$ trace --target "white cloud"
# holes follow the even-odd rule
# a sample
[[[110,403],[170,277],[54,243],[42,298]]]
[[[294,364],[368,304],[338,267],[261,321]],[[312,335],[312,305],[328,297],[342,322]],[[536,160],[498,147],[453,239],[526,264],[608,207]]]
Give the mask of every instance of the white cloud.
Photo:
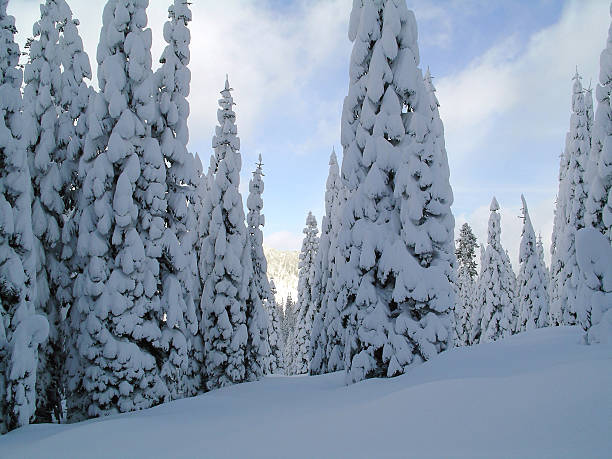
[[[300,250],[303,238],[302,235],[293,233],[286,231],[280,231],[266,235],[264,232],[264,246],[266,247],[273,248],[279,250],[289,250],[293,251]]]
[[[520,217],[522,205],[519,201],[516,205],[500,202],[501,226],[501,244],[508,251],[514,270],[518,275],[519,265],[519,250],[523,221]],[[544,247],[545,260],[548,266],[550,262],[550,250],[551,238],[554,216],[554,201],[546,199],[531,203],[527,193],[526,198],[530,216],[536,235],[541,234]],[[471,226],[479,244],[487,244],[488,221],[490,215],[489,204],[476,209],[467,215],[463,214],[456,217],[455,238],[459,235],[460,227],[466,222]],[[479,249],[476,254],[477,261],[479,261]]]
[[[606,42],[606,34],[609,26],[608,3],[601,1],[586,1],[571,0],[565,7],[558,23],[546,28],[531,36],[524,48],[519,37],[509,37],[501,43],[495,45],[460,72],[437,80],[438,95],[441,105],[440,111],[445,124],[447,145],[452,157],[458,161],[467,157],[479,148],[483,148],[491,141],[498,141],[500,124],[492,121],[494,117],[514,111],[516,115],[511,121],[512,131],[517,137],[533,135],[536,130],[544,134],[562,132],[567,129],[569,116],[571,79],[577,65],[587,85],[592,77],[594,82],[599,70],[599,55]],[[563,136],[558,142],[562,146]]]

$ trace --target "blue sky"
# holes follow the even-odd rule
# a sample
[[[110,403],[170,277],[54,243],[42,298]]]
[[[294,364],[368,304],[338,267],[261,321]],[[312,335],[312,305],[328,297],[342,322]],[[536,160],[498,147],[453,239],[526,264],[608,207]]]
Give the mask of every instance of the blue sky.
[[[559,160],[569,122],[571,78],[578,64],[586,85],[597,80],[600,53],[604,46],[610,21],[608,0],[407,0],[417,17],[422,68],[430,67],[438,91],[455,196],[454,212],[458,226],[466,220],[473,226],[480,241],[486,236],[489,202],[495,193],[502,207],[502,241],[516,263],[520,233],[520,193],[525,193],[536,231],[541,231],[546,246],[550,239]],[[232,1],[194,0],[193,5],[192,39],[191,150],[198,153],[207,166],[216,118],[217,99],[227,72],[233,87],[243,158],[242,191],[248,191],[248,180],[258,154],[263,156],[265,176],[264,211],[266,215],[265,243],[281,249],[300,249],[301,233],[308,210],[312,210],[320,222],[324,207],[323,199],[330,149],[342,152],[339,142],[341,105],[348,86],[348,65],[351,47],[346,34],[351,0],[274,0]],[[85,46],[93,65],[104,0],[68,0],[80,21]],[[10,0],[8,12],[16,16],[19,43],[24,43],[38,14],[38,0]],[[153,53],[155,63],[164,46],[161,33],[166,14],[168,0],[150,0],[149,19],[154,36]]]

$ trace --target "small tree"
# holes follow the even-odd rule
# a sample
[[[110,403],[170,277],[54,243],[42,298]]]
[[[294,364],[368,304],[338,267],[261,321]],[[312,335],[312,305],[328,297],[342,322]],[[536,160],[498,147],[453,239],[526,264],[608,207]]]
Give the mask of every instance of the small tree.
[[[474,294],[475,282],[477,277],[475,249],[478,245],[475,237],[469,224],[463,223],[457,243],[456,253],[458,270],[457,275],[457,299],[455,307],[455,345],[460,346],[466,346],[470,344],[471,326],[470,316],[473,315],[472,309],[473,307],[472,303]]]
[[[269,369],[269,373],[274,374],[280,371],[283,367],[283,361],[282,357],[283,351],[283,346],[281,326],[283,318],[282,313],[282,307],[276,303],[276,288],[272,279],[270,279],[270,295],[265,304],[268,315],[268,333],[270,349]]]
[[[547,273],[538,249],[535,234],[530,219],[525,199],[522,195],[523,228],[519,255],[520,269],[517,282],[518,290],[518,321],[517,332],[545,327],[548,323],[549,307],[549,298],[547,290]]]
[[[497,201],[494,197],[490,205],[491,214],[488,229],[488,241],[481,267],[481,274],[476,289],[475,302],[480,305],[482,313],[480,328],[480,335],[479,342],[490,342],[511,335],[514,330],[515,305],[514,301],[515,279],[509,259],[501,244],[500,238],[501,234],[499,208]]]

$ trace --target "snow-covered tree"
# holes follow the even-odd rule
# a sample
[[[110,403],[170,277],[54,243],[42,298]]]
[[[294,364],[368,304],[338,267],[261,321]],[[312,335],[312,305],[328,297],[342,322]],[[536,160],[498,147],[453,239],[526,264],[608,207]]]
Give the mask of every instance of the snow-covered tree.
[[[610,122],[612,118],[612,109],[610,99],[612,92],[612,24],[609,29],[606,45],[600,56],[600,68],[599,83],[596,89],[597,107],[593,124],[591,161],[594,165],[592,175],[589,179],[589,185],[588,196],[586,204],[585,221],[585,226],[594,228],[604,234],[612,243],[612,143],[609,139],[612,135],[612,126]],[[612,4],[609,12],[612,16]]]
[[[0,415],[0,433],[29,423],[34,419],[36,407],[36,385],[38,361],[38,346],[47,339],[48,325],[45,317],[35,313],[36,273],[35,244],[32,229],[32,187],[26,152],[23,146],[21,137],[24,127],[24,121],[21,116],[22,102],[20,91],[23,75],[19,65],[20,50],[14,39],[15,29],[15,19],[7,14],[7,0],[0,0],[0,114],[0,316],[3,323],[0,327],[0,352],[2,359],[0,378]]]
[[[312,326],[316,307],[312,298],[312,292],[315,276],[315,260],[319,246],[318,228],[316,219],[310,211],[306,220],[306,225],[303,230],[304,236],[299,257],[298,292],[296,322],[292,335],[293,349],[292,364],[290,368],[291,374],[300,374],[307,373],[309,368],[309,357]]]
[[[282,355],[283,351],[283,347],[281,327],[282,319],[282,309],[276,302],[276,288],[273,279],[270,279],[270,291],[271,295],[267,299],[265,303],[265,307],[267,311],[268,319],[268,335],[270,349],[269,368],[269,373],[272,374],[279,373],[283,367],[283,360]]]
[[[248,339],[245,355],[247,380],[258,380],[268,371],[270,364],[270,345],[268,335],[269,326],[268,315],[263,304],[272,297],[271,289],[267,276],[267,261],[263,249],[263,234],[260,226],[265,226],[265,217],[261,212],[263,208],[263,201],[262,196],[264,188],[261,154],[259,160],[249,184],[249,195],[247,199],[247,246],[250,253],[252,269],[249,285],[247,304],[247,319]]]
[[[283,347],[283,367],[285,370],[285,374],[291,374],[291,367],[294,345],[294,333],[293,331],[295,327],[297,314],[296,307],[297,305],[294,303],[290,293],[289,293],[284,306],[284,312],[282,325]]]
[[[501,234],[499,206],[494,196],[490,206],[491,213],[488,226],[488,240],[481,266],[481,273],[476,287],[475,302],[481,309],[480,336],[475,338],[477,342],[490,342],[510,335],[514,332],[516,311],[515,302],[515,288],[516,280],[507,253],[502,247],[500,238]]]
[[[342,175],[350,195],[344,207],[342,228],[338,237],[340,272],[336,290],[344,321],[347,325],[344,357],[348,382],[370,377],[399,375],[412,363],[427,360],[448,347],[451,341],[452,311],[454,296],[452,284],[454,259],[453,242],[454,219],[449,208],[453,200],[438,104],[430,81],[424,81],[419,65],[416,20],[404,1],[354,2],[348,36],[354,43],[351,59],[349,92],[343,106],[341,141],[344,149]]]
[[[560,223],[555,232],[555,260],[552,285],[555,291],[552,295],[551,314],[552,324],[562,323],[572,325],[576,323],[576,310],[581,303],[576,296],[580,276],[578,272],[578,266],[575,253],[575,233],[584,226],[585,203],[587,196],[586,171],[588,167],[590,144],[590,134],[588,130],[588,119],[583,88],[581,82],[581,78],[577,72],[573,79],[572,111],[570,123],[570,129],[566,137],[566,147],[563,155],[566,161],[564,175],[559,186],[559,198],[564,204],[564,212],[559,215]]]
[[[161,237],[161,252],[160,277],[162,285],[161,309],[165,319],[162,323],[162,345],[165,357],[161,371],[173,399],[196,394],[200,388],[201,368],[195,353],[199,345],[198,318],[196,303],[199,286],[195,248],[197,237],[197,216],[195,212],[196,189],[199,178],[194,157],[187,150],[189,135],[187,120],[189,113],[189,104],[186,98],[189,94],[191,77],[188,66],[190,59],[190,32],[187,26],[191,20],[189,5],[185,0],[175,0],[168,10],[169,19],[164,26],[164,38],[167,43],[160,60],[162,65],[155,73],[157,95],[158,117],[153,126],[153,135],[158,139],[166,170],[165,179],[167,210],[164,215],[164,231]]]
[[[517,281],[518,297],[518,319],[517,332],[545,327],[548,323],[549,307],[549,298],[547,288],[548,278],[541,254],[538,248],[535,233],[529,215],[525,199],[522,195],[523,228],[519,254],[520,269]]]
[[[612,343],[612,248],[607,237],[593,228],[585,228],[578,231],[576,238],[576,252],[582,278],[578,290],[579,298],[584,302],[585,307],[581,308],[577,318],[579,323],[587,332],[587,343],[595,343],[608,344]]]
[[[80,352],[86,362],[83,384],[88,396],[86,402],[89,416],[96,416],[145,408],[155,405],[167,397],[167,390],[159,374],[160,363],[156,359],[161,348],[159,322],[161,318],[159,287],[159,252],[165,208],[165,166],[158,142],[150,136],[150,123],[155,117],[154,81],[151,66],[151,29],[146,29],[148,0],[109,0],[104,9],[103,22],[97,53],[99,94],[92,98],[88,115],[88,134],[85,141],[83,159],[89,169],[84,183],[78,245],[79,255],[83,257],[85,266],[75,286],[79,312],[83,315],[78,343]]]
[[[475,284],[477,277],[475,248],[478,246],[474,233],[468,223],[464,223],[461,227],[456,249],[457,265],[457,294],[455,306],[455,346],[466,346],[471,344],[470,338],[471,334],[471,322],[470,318],[473,314],[472,309]]]
[[[69,271],[61,260],[61,236],[64,212],[62,167],[63,159],[58,144],[60,100],[61,94],[61,74],[59,46],[59,28],[57,24],[57,1],[48,0],[40,6],[41,17],[33,26],[33,39],[29,41],[29,59],[24,72],[23,141],[27,147],[33,191],[32,218],[37,266],[37,280],[36,309],[47,317],[50,327],[49,337],[41,346],[39,354],[39,368],[36,386],[37,392],[37,419],[43,422],[51,422],[53,413],[59,414],[62,395],[60,382],[63,348],[59,333],[60,305],[52,293],[57,291],[57,283],[69,283]]]
[[[320,242],[315,263],[315,274],[313,286],[313,303],[317,309],[314,317],[311,340],[310,369],[310,374],[320,374],[341,369],[342,365],[343,344],[342,337],[342,325],[339,312],[334,301],[334,282],[337,276],[336,264],[337,244],[337,239],[341,224],[341,218],[342,206],[345,201],[345,189],[341,179],[336,154],[332,151],[329,162],[329,172],[326,184],[325,203],[325,215],[322,220],[322,226]]]
[[[241,166],[240,143],[235,122],[234,104],[228,79],[221,93],[217,115],[218,123],[212,143],[215,154],[217,170],[207,198],[211,205],[210,213],[204,210],[209,215],[206,236],[202,243],[200,265],[200,271],[205,284],[200,305],[202,313],[201,331],[204,339],[205,359],[204,373],[207,389],[214,389],[246,380],[245,358],[248,336],[246,310],[246,303],[248,295],[248,282],[251,276],[251,253],[248,246],[242,198],[239,191],[240,170]]]

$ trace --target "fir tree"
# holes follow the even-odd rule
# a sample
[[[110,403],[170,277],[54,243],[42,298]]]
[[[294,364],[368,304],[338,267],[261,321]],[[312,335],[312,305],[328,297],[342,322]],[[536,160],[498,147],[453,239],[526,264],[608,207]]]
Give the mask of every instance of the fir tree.
[[[454,222],[450,209],[452,199],[442,125],[438,115],[438,105],[431,83],[424,80],[420,69],[415,17],[403,1],[355,2],[349,27],[349,37],[354,43],[351,59],[349,92],[344,104],[342,122],[342,142],[344,149],[342,173],[349,195],[344,211],[341,231],[338,237],[340,274],[336,289],[343,320],[347,325],[344,355],[345,369],[349,382],[379,376],[393,376],[403,373],[411,363],[429,359],[449,346],[454,298],[452,285],[454,257],[452,237]]]
[[[296,304],[294,304],[290,292],[285,302],[284,309],[283,330],[282,330],[284,346],[283,347],[283,366],[285,370],[285,374],[290,375],[291,373],[294,344],[294,330],[296,322]]]
[[[251,277],[249,281],[249,295],[247,301],[247,321],[248,337],[246,353],[246,371],[248,380],[256,380],[261,378],[268,370],[270,366],[270,344],[268,336],[269,325],[268,316],[263,304],[272,297],[271,289],[267,276],[267,262],[263,249],[263,234],[261,228],[265,223],[265,217],[261,212],[263,208],[263,201],[262,196],[264,188],[261,154],[249,185],[249,195],[247,199],[247,207],[249,211],[247,215],[247,243],[250,253],[252,269]]]
[[[575,233],[584,226],[585,203],[587,195],[587,186],[585,182],[585,174],[588,167],[590,143],[590,134],[588,130],[588,118],[580,76],[576,73],[574,77],[572,104],[572,112],[569,131],[566,138],[566,146],[564,154],[566,161],[564,178],[560,183],[559,194],[565,205],[565,215],[561,215],[561,227],[557,227],[556,238],[555,270],[553,272],[555,290],[551,307],[551,315],[555,323],[562,323],[570,325],[576,324],[576,310],[581,302],[576,296],[579,278],[578,267],[575,250]]]
[[[585,225],[596,229],[603,234],[612,242],[612,204],[609,199],[612,194],[612,143],[608,140],[612,134],[612,126],[609,121],[612,117],[612,108],[610,102],[610,95],[612,91],[612,24],[609,29],[606,45],[600,56],[600,81],[596,88],[597,108],[593,124],[591,160],[594,165],[592,177],[590,179],[585,216]],[[609,12],[612,16],[612,6]]]
[[[162,65],[155,74],[157,92],[158,118],[153,127],[154,135],[159,141],[166,171],[165,178],[167,209],[163,217],[165,228],[161,243],[161,253],[156,254],[162,258],[160,277],[163,291],[161,309],[166,318],[162,324],[162,344],[165,356],[162,372],[172,399],[195,395],[200,388],[201,370],[196,354],[196,349],[201,346],[198,331],[198,316],[195,302],[199,288],[195,247],[197,235],[197,217],[195,211],[196,188],[199,177],[194,166],[194,159],[187,149],[189,134],[187,123],[189,108],[190,72],[188,66],[190,58],[190,33],[188,25],[192,18],[189,4],[183,0],[175,0],[168,10],[168,20],[164,26],[164,35],[167,45],[160,60]]]
[[[520,272],[517,280],[518,296],[518,332],[548,326],[549,298],[547,290],[548,277],[537,244],[534,230],[529,215],[525,199],[522,195],[523,228],[519,254]]]
[[[64,187],[62,183],[62,164],[61,151],[58,147],[59,119],[61,88],[61,78],[57,1],[48,0],[40,7],[41,17],[33,26],[34,38],[29,41],[29,59],[24,72],[23,140],[27,147],[33,191],[32,218],[37,264],[37,280],[36,309],[47,317],[50,327],[49,338],[41,345],[37,383],[37,419],[43,422],[51,422],[53,413],[59,414],[62,395],[60,383],[63,347],[59,334],[60,304],[51,292],[56,292],[60,283],[65,283],[69,275],[65,265],[61,261],[61,235],[64,211],[64,202],[61,195]]]
[[[316,306],[313,302],[312,296],[312,292],[315,275],[315,260],[319,247],[319,241],[317,223],[315,218],[310,211],[306,220],[306,225],[302,232],[305,234],[303,241],[299,261],[298,293],[296,323],[294,329],[293,338],[294,336],[292,364],[291,369],[292,374],[302,374],[308,372],[311,335],[312,327]]]
[[[466,346],[470,344],[471,328],[472,304],[477,273],[476,267],[475,250],[478,245],[475,237],[469,224],[465,223],[461,226],[459,238],[457,240],[456,256],[457,258],[457,299],[455,307],[455,345],[460,346]]]
[[[220,108],[217,113],[218,122],[212,144],[215,151],[217,170],[207,198],[212,210],[202,209],[209,216],[200,256],[200,271],[204,280],[204,288],[200,305],[202,313],[201,331],[204,339],[205,360],[204,373],[207,389],[212,389],[246,381],[245,358],[248,336],[246,312],[246,302],[248,295],[248,282],[251,275],[251,255],[247,242],[247,234],[242,200],[239,190],[239,177],[241,165],[240,145],[235,120],[234,104],[227,78],[219,102]]]
[[[276,304],[276,288],[272,279],[270,279],[270,295],[265,304],[268,316],[268,335],[270,349],[269,368],[269,373],[272,374],[279,373],[283,366],[283,361],[282,357],[283,347],[281,325],[283,319],[282,312],[282,306]]]
[[[342,338],[342,327],[339,311],[335,306],[334,297],[334,281],[337,277],[336,262],[338,232],[340,230],[342,206],[345,201],[345,190],[340,176],[336,153],[332,151],[329,163],[329,172],[326,185],[325,204],[325,215],[322,220],[322,228],[319,248],[315,264],[315,275],[313,289],[313,302],[317,309],[313,324],[311,341],[310,374],[320,374],[341,369],[343,349]]]
[[[21,116],[22,102],[20,91],[23,76],[19,64],[20,51],[14,40],[16,30],[14,17],[7,15],[7,0],[0,0],[0,87],[2,94],[0,101],[1,114],[0,143],[0,321],[0,355],[2,362],[0,366],[0,433],[25,425],[34,420],[36,407],[36,385],[38,361],[38,346],[47,339],[48,323],[44,317],[35,313],[36,277],[36,262],[31,210],[32,202],[31,181],[26,152],[23,148],[21,138],[24,121]]]
[[[497,201],[494,197],[490,205],[491,214],[488,227],[488,241],[481,267],[481,272],[476,289],[475,301],[481,308],[480,336],[478,342],[491,342],[511,335],[514,331],[515,306],[514,302],[515,280],[511,265],[507,255],[501,244],[500,238],[501,234],[499,208]]]
[[[100,93],[91,99],[83,161],[87,162],[88,173],[83,186],[82,210],[79,225],[78,251],[85,261],[85,269],[79,276],[75,290],[79,298],[77,306],[83,317],[78,344],[80,352],[86,363],[83,385],[87,393],[88,415],[96,416],[145,408],[155,405],[167,396],[167,390],[159,375],[160,328],[159,263],[155,252],[158,248],[165,201],[165,171],[160,149],[155,139],[151,138],[148,122],[153,120],[155,113],[150,47],[152,31],[145,29],[147,0],[109,1],[104,10],[97,58]]]

